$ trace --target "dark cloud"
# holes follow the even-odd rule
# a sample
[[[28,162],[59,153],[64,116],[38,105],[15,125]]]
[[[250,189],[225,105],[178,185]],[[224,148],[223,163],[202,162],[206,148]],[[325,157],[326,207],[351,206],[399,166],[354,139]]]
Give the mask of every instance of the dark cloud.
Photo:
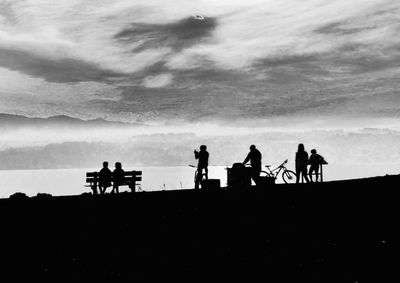
[[[54,59],[46,58],[23,51],[0,48],[0,67],[24,73],[34,77],[39,77],[51,82],[65,83],[72,82],[97,81],[107,81],[109,78],[121,76],[122,75],[109,70],[105,70],[93,64],[74,59]]]
[[[115,39],[122,42],[144,42],[132,51],[138,52],[144,49],[157,47],[170,47],[176,50],[179,50],[197,43],[201,40],[209,36],[216,27],[217,26],[217,22],[215,18],[204,18],[200,19],[195,17],[190,17],[171,24],[158,24],[136,23],[132,23],[129,28],[122,31],[115,35]]]
[[[375,29],[379,27],[375,26],[371,26],[357,27],[349,27],[347,22],[340,22],[336,23],[332,23],[327,25],[325,25],[315,30],[316,33],[326,34],[343,35],[348,35]]]

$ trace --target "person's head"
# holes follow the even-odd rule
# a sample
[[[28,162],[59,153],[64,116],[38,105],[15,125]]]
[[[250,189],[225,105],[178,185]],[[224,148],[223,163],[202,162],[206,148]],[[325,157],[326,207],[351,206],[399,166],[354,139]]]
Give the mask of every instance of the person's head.
[[[120,162],[116,162],[115,164],[115,168],[120,169],[122,168],[122,164]]]
[[[201,151],[205,151],[207,149],[206,145],[201,145],[200,148]]]
[[[298,152],[303,152],[304,150],[304,146],[301,142],[298,146]]]
[[[106,168],[108,167],[108,162],[106,161],[103,162],[103,167]]]
[[[251,152],[252,151],[256,149],[256,146],[255,145],[251,145],[250,148]]]
[[[312,154],[316,154],[317,153],[316,149],[312,149],[311,152]]]

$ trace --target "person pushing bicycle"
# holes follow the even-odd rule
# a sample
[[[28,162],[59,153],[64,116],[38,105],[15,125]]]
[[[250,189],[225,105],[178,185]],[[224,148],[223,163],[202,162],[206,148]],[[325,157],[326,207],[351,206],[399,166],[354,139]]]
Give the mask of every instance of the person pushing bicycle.
[[[251,169],[251,176],[254,182],[257,184],[257,182],[258,182],[261,170],[261,164],[262,155],[255,145],[251,145],[250,147],[250,151],[247,156],[243,162],[243,164],[245,164],[249,161],[250,161]]]
[[[207,149],[206,145],[201,145],[200,147],[200,151],[194,150],[194,154],[196,159],[198,159],[197,174],[195,182],[195,189],[198,189],[202,178],[203,172],[204,169],[205,173],[206,179],[208,179],[208,164],[209,154],[206,149]]]

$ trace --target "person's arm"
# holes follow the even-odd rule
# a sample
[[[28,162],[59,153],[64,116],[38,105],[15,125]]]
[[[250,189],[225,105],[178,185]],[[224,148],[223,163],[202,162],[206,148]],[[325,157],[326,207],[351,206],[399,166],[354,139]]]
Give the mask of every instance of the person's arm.
[[[199,152],[196,150],[194,151],[195,159],[198,159],[199,157]]]
[[[250,153],[249,153],[243,162],[243,164],[246,164],[250,159]]]

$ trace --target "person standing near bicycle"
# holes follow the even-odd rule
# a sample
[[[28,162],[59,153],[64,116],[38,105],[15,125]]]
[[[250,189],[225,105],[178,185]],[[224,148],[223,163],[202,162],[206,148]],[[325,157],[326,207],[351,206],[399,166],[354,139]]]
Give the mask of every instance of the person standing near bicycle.
[[[299,183],[300,177],[301,174],[308,184],[309,182],[307,171],[307,167],[309,160],[308,153],[305,151],[303,143],[298,145],[298,150],[296,153],[295,159],[296,171],[296,183]]]
[[[309,173],[310,181],[313,182],[312,177],[313,172],[315,172],[316,179],[315,182],[318,182],[318,177],[320,164],[322,164],[324,160],[324,159],[321,155],[317,154],[317,153],[316,149],[312,149],[311,152],[311,154],[309,160],[310,166]]]
[[[201,145],[200,147],[200,151],[194,150],[194,152],[195,158],[199,160],[198,162],[196,179],[195,182],[195,189],[199,189],[199,185],[201,181],[203,173],[203,169],[205,172],[206,179],[208,179],[208,164],[209,154],[206,149],[207,149],[206,145]]]
[[[261,163],[262,155],[255,145],[251,145],[250,147],[250,151],[247,156],[243,162],[243,164],[245,164],[250,161],[251,169],[251,176],[253,180],[256,184],[257,185],[261,171]]]

